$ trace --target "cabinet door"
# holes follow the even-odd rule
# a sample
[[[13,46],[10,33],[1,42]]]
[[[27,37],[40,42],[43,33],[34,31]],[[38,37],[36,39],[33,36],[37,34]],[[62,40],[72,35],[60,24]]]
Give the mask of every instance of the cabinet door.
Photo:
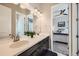
[[[45,48],[48,49],[49,49],[49,37],[48,37],[44,39],[40,42],[30,48],[19,55],[17,56],[35,56],[39,55],[40,51]]]
[[[46,38],[42,41],[39,43],[39,47],[36,49],[32,55],[33,56],[40,56],[41,51],[44,49],[49,49],[49,37]]]
[[[33,55],[34,52],[38,49],[39,45],[40,44],[37,44],[35,45],[30,48],[19,55],[20,56],[29,56]]]

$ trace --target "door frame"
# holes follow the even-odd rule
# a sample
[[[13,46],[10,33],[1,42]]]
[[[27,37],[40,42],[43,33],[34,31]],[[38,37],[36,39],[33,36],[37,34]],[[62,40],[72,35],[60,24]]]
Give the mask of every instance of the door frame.
[[[72,48],[71,46],[72,53],[72,56],[77,56],[76,52],[77,54],[77,36],[76,38],[77,34],[77,5],[78,4],[74,3],[72,4],[71,5],[71,12],[72,10],[71,17],[71,31],[72,29],[71,34],[71,39],[72,39],[71,41],[72,45],[71,43]]]

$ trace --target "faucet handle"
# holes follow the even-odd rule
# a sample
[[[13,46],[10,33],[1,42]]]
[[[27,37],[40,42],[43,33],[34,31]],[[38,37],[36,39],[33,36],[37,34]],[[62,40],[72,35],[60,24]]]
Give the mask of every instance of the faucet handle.
[[[13,34],[9,34],[9,37],[13,39],[14,35]]]
[[[9,34],[10,39],[12,36],[12,34]]]

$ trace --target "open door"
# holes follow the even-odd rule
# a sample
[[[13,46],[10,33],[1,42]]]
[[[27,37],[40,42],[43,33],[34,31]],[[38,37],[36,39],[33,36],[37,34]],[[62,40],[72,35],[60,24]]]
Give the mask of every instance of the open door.
[[[62,3],[58,4],[52,7],[51,12],[51,50],[61,54],[66,55],[66,56],[71,55],[71,11],[70,13],[71,9],[71,4],[65,4],[67,3],[61,4]]]

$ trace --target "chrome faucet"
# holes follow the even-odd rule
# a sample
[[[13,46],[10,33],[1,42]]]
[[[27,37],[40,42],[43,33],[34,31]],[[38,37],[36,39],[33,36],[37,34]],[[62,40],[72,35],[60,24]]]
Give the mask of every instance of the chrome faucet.
[[[20,39],[19,34],[17,34],[17,36],[13,34],[11,34],[11,38],[14,39],[13,42],[19,41]]]
[[[16,37],[16,38],[14,42],[21,40],[20,39],[20,37],[18,33]]]
[[[12,37],[14,40],[12,41],[16,42],[16,36],[14,35],[12,35]]]

